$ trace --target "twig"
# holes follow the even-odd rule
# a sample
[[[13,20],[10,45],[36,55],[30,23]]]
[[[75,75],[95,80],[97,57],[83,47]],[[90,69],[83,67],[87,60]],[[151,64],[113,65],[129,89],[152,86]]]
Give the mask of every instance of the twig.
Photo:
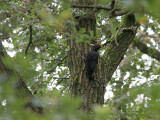
[[[51,77],[54,79],[68,79],[70,78],[64,77]]]
[[[47,73],[51,73],[55,71],[56,67],[61,65],[63,62],[68,56],[67,54],[56,66],[55,68],[48,71],[47,72]]]
[[[30,30],[30,34],[29,45],[28,43],[27,47],[25,51],[25,55],[27,55],[28,50],[30,46],[32,43],[32,26],[31,24],[29,28]]]
[[[116,8],[117,2],[117,0],[112,0],[111,5],[111,9],[110,13],[113,14],[114,14]]]
[[[114,15],[113,13],[110,17],[121,16],[129,12],[130,11],[122,9],[116,8],[112,9],[112,8],[104,6],[96,5],[71,5],[72,8],[93,8],[98,10],[101,9],[110,11],[111,9],[111,13],[113,9],[114,11]]]
[[[70,79],[68,78],[57,78],[62,80],[58,81],[59,82],[55,85],[58,86],[63,80]]]
[[[107,41],[102,45],[105,46],[112,43],[112,41]]]
[[[72,8],[95,8],[99,10],[99,9],[110,10],[111,10],[111,8],[103,6],[97,5],[71,5]],[[122,9],[115,9],[115,11],[120,11]]]
[[[118,46],[119,45],[117,40],[117,36],[121,28],[119,28],[116,33],[115,37],[115,41],[114,39],[116,45]]]
[[[109,17],[121,16],[126,14],[131,11],[124,9],[124,10],[116,11],[115,10],[114,15],[113,15]]]

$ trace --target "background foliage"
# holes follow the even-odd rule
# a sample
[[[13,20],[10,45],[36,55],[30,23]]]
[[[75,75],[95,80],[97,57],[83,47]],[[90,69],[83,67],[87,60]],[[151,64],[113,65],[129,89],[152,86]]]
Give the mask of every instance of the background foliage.
[[[4,74],[0,75],[0,119],[6,120],[10,120],[14,119],[18,120],[27,119],[46,119],[65,120],[92,119],[93,116],[96,120],[113,119],[138,119],[142,120],[153,119],[160,119],[159,111],[160,111],[159,101],[160,97],[160,86],[159,81],[160,65],[159,61],[151,57],[154,53],[150,52],[148,55],[141,52],[132,44],[129,48],[123,60],[116,71],[110,82],[106,87],[107,88],[104,106],[95,106],[93,114],[89,115],[78,110],[80,104],[81,98],[73,99],[69,96],[69,85],[70,81],[69,76],[69,71],[67,65],[67,61],[69,49],[67,46],[67,38],[70,34],[68,29],[73,29],[72,26],[73,22],[71,12],[75,9],[70,9],[70,0],[35,0],[31,1],[27,0],[0,0],[0,18],[1,22],[0,31],[0,40],[2,40],[6,50],[8,53],[12,54],[13,58],[7,57],[3,59],[4,63],[22,76],[29,88],[36,97],[40,98],[45,111],[44,116],[40,116],[29,111],[25,111],[22,106],[25,101],[14,95],[15,89],[14,91],[15,80],[17,76],[12,76],[7,82]],[[133,10],[139,23],[141,24],[136,35],[135,40],[139,40],[151,49],[152,47],[156,53],[159,49],[160,40],[159,37],[160,30],[159,25],[160,20],[159,15],[160,7],[159,9],[160,0],[145,0],[141,1],[137,0],[119,0],[118,7],[125,9]],[[97,38],[102,44],[106,41],[110,41],[115,37],[116,29],[121,21],[121,17],[109,18],[108,11],[103,10],[99,10],[97,14]],[[102,5],[109,5],[110,0],[99,0],[97,4]],[[79,34],[79,42],[84,42],[83,29]],[[30,41],[30,26],[32,27],[32,41]],[[107,46],[101,49],[101,55]],[[31,42],[28,51],[27,48],[29,42]],[[84,13],[75,13],[78,15]],[[17,53],[14,56],[13,53]]]

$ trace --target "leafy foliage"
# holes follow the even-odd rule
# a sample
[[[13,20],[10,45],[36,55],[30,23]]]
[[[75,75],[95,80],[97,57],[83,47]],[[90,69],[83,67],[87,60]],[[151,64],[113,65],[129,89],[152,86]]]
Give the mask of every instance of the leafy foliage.
[[[48,1],[41,0],[37,1],[35,0],[31,1],[27,0],[2,0],[0,3],[0,18],[1,22],[0,33],[0,40],[14,46],[13,48],[9,47],[4,48],[9,52],[7,53],[15,51],[16,55],[11,58],[6,56],[3,60],[4,64],[16,72],[22,77],[29,87],[29,88],[35,96],[40,98],[45,111],[44,116],[40,116],[29,111],[24,110],[23,106],[26,100],[17,97],[15,94],[15,87],[17,76],[12,76],[8,79],[7,75],[0,72],[0,118],[5,120],[12,119],[20,120],[25,119],[45,120],[49,119],[64,120],[82,120],[80,119],[89,120],[94,117],[96,120],[115,119],[160,119],[159,111],[160,111],[159,101],[160,97],[160,86],[159,81],[160,65],[159,61],[153,59],[142,53],[132,45],[126,54],[124,59],[115,73],[110,82],[109,85],[111,87],[110,91],[114,96],[105,98],[106,101],[104,106],[94,106],[94,111],[89,115],[79,110],[81,98],[71,99],[71,96],[68,95],[69,91],[69,83],[70,83],[67,59],[71,56],[67,56],[67,54],[71,49],[67,47],[68,38],[71,34],[74,25],[70,9],[70,4],[69,0],[46,0]],[[139,29],[135,39],[139,39],[148,46],[155,49],[155,53],[159,48],[159,34],[160,30],[159,25],[159,0],[145,0],[141,1],[137,0],[119,0],[119,4],[118,6],[134,11],[137,19],[141,26]],[[121,21],[121,17],[112,18],[108,18],[108,12],[104,10],[99,10],[97,13],[97,37],[102,44],[108,41],[112,41],[116,34],[116,30]],[[90,43],[90,41],[94,36],[92,31],[90,31],[90,36],[85,35],[85,30],[82,28],[78,34],[78,42],[83,42]],[[29,25],[33,28],[31,45],[30,45],[26,55],[24,54],[30,40],[30,30]],[[97,2],[100,5],[104,4],[110,6],[110,0],[101,0]],[[151,33],[158,36],[151,38]],[[106,51],[107,47],[104,47],[102,51]]]

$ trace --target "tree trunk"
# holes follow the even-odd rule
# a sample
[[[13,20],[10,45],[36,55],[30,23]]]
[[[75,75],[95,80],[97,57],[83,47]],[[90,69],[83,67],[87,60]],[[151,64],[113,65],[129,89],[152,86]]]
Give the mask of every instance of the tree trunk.
[[[91,111],[94,104],[98,104],[102,105],[104,104],[104,100],[105,88],[107,84],[110,80],[114,72],[121,61],[127,49],[133,40],[135,36],[136,30],[132,30],[128,29],[130,30],[124,30],[122,34],[116,37],[119,44],[118,46],[113,42],[109,45],[104,55],[99,58],[99,60],[95,73],[95,79],[94,83],[90,83],[86,75],[85,63],[82,59],[82,57],[85,57],[88,52],[90,48],[90,46],[89,45],[85,43],[81,43],[76,41],[75,32],[72,32],[72,38],[69,40],[68,45],[70,47],[69,58],[69,62],[70,76],[72,80],[71,87],[71,93],[73,97],[77,96],[81,96],[82,98],[82,104],[81,109],[85,110],[86,111]],[[89,34],[91,30],[94,31],[94,35],[96,35],[96,19],[95,14],[93,9],[82,8],[77,10],[84,10],[82,11],[86,14],[75,17],[76,24],[75,26],[77,33],[81,28],[85,28],[86,32],[85,34]],[[76,6],[77,5],[92,5],[94,4],[94,0],[82,0],[77,0]],[[94,43],[95,40],[91,40],[91,43]]]
[[[73,37],[69,42],[68,44],[70,48],[70,52],[69,56],[72,56],[69,58],[69,62],[70,76],[72,80],[71,87],[71,93],[73,97],[77,96],[81,96],[83,100],[82,100],[83,102],[81,107],[83,110],[90,111],[93,104],[94,103],[102,103],[103,105],[103,100],[97,99],[98,94],[100,91],[96,88],[98,88],[97,85],[91,85],[86,75],[85,63],[82,57],[85,57],[90,48],[90,46],[89,44],[81,43],[76,41],[75,37]],[[91,31],[96,35],[96,20],[94,11],[89,9],[78,9],[85,13],[85,15],[80,15],[82,16],[75,17],[76,25],[75,25],[77,33],[82,28],[86,29],[85,30],[85,34],[91,35],[90,34],[90,30]],[[82,0],[78,0],[76,4],[83,5],[93,5],[95,1],[91,0],[85,0],[87,1]],[[94,39],[92,39],[92,43],[94,43]],[[75,32],[73,32],[72,36],[73,36]],[[98,82],[95,83],[98,84]]]

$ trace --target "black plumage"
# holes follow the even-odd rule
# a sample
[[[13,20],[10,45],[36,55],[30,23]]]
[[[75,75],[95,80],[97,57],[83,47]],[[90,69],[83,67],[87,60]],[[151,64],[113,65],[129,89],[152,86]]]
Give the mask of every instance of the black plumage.
[[[96,43],[95,45],[94,43],[93,49],[87,53],[86,60],[86,65],[87,75],[89,79],[90,83],[92,81],[94,81],[94,73],[96,66],[98,62],[99,53],[97,52],[101,47],[102,46],[98,43]]]

